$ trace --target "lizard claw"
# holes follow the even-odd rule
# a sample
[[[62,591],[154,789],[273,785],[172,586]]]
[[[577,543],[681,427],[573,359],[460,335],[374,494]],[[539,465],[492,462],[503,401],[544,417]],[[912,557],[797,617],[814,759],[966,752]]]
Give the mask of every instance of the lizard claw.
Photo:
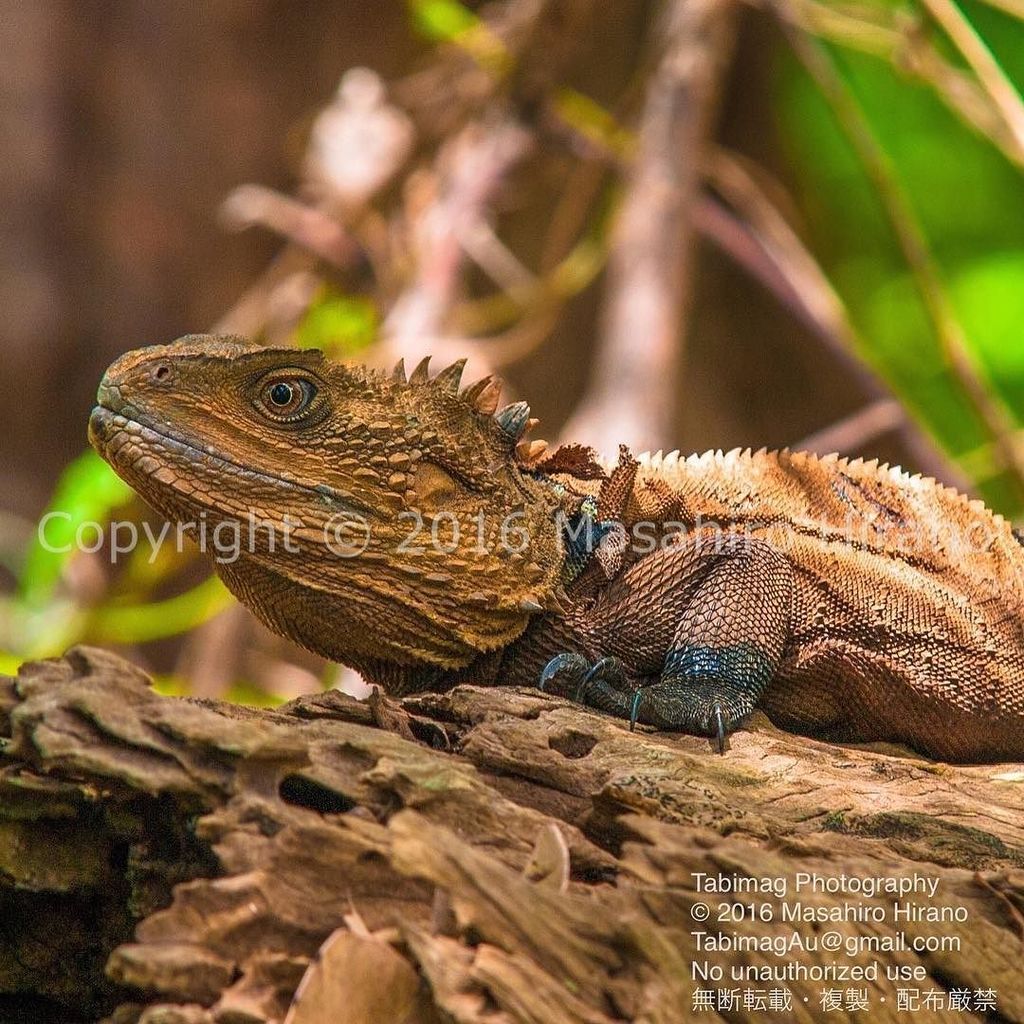
[[[635,726],[637,721],[642,692],[642,688],[637,688],[632,700],[631,704],[629,720],[629,728],[631,732],[635,730]]]
[[[617,689],[621,689],[625,684],[626,676],[621,662],[616,657],[602,657],[595,662],[584,675],[579,684],[574,699],[578,702],[583,702],[586,691],[587,685],[595,681],[605,682]]]
[[[617,657],[603,657],[591,664],[588,659],[577,653],[562,653],[550,659],[541,674],[538,684],[539,689],[563,696],[571,695],[575,702],[622,717],[628,717],[630,709],[629,699],[632,695],[632,687],[624,664]]]
[[[720,755],[724,755],[725,751],[725,741],[726,731],[722,707],[720,703],[715,702],[713,709],[714,720],[716,724],[717,734],[718,751]]]
[[[570,683],[577,680],[577,687],[581,686],[591,670],[590,663],[581,655],[574,653],[561,653],[550,659],[541,674],[538,684],[540,690],[547,692],[550,685],[554,682],[560,682]],[[557,691],[564,687],[556,687]]]

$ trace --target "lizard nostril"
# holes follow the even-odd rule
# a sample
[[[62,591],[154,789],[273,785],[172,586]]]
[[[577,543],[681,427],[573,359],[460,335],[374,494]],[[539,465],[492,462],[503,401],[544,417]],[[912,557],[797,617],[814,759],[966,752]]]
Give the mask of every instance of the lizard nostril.
[[[152,372],[153,379],[158,382],[163,382],[170,376],[171,370],[170,366],[166,364],[158,364]]]

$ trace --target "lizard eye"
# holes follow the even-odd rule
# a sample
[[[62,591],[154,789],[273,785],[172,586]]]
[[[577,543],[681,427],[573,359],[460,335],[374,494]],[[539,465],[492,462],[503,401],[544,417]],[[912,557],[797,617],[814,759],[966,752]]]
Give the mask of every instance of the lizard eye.
[[[304,378],[286,377],[288,378],[274,378],[264,383],[260,395],[262,409],[273,419],[284,421],[293,421],[301,417],[309,407],[316,395],[316,389],[312,382]]]

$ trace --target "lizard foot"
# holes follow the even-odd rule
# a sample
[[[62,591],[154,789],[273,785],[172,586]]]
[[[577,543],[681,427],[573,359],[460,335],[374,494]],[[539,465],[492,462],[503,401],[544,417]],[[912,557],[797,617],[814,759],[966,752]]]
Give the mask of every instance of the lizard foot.
[[[752,710],[771,673],[770,664],[752,644],[718,649],[692,646],[669,652],[661,679],[635,693],[630,718],[666,729],[675,729],[716,738],[719,753],[724,753],[726,738]]]
[[[584,657],[575,653],[563,653],[552,658],[544,668],[538,684],[539,689],[571,697],[576,702],[623,717],[628,717],[634,688],[630,682],[623,663],[616,657],[602,657],[592,664]]]
[[[748,658],[738,658],[732,651],[718,652],[702,650],[695,656],[692,649],[684,655],[672,652],[667,664],[670,673],[647,685],[635,687],[621,661],[614,657],[603,657],[592,663],[579,653],[564,653],[551,658],[541,674],[539,688],[628,720],[631,732],[638,721],[668,730],[678,730],[714,738],[719,753],[725,753],[727,737],[753,709],[756,695],[749,686]]]
[[[628,714],[631,730],[637,721],[656,726],[661,729],[678,730],[714,738],[719,754],[725,754],[727,734],[733,731],[751,709],[736,705],[726,694],[708,690],[675,680],[662,680],[636,690],[630,703]]]

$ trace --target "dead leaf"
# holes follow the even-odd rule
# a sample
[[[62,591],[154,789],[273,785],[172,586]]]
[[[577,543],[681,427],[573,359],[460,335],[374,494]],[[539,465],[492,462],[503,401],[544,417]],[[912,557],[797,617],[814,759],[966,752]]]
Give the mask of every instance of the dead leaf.
[[[561,830],[553,823],[547,823],[539,832],[530,859],[523,872],[525,878],[541,886],[557,892],[565,892],[568,886],[570,867],[570,851]]]
[[[430,1024],[438,1024],[439,1018],[420,977],[408,961],[389,945],[377,939],[354,934],[346,929],[337,929],[323,944],[300,984],[283,1024]]]

